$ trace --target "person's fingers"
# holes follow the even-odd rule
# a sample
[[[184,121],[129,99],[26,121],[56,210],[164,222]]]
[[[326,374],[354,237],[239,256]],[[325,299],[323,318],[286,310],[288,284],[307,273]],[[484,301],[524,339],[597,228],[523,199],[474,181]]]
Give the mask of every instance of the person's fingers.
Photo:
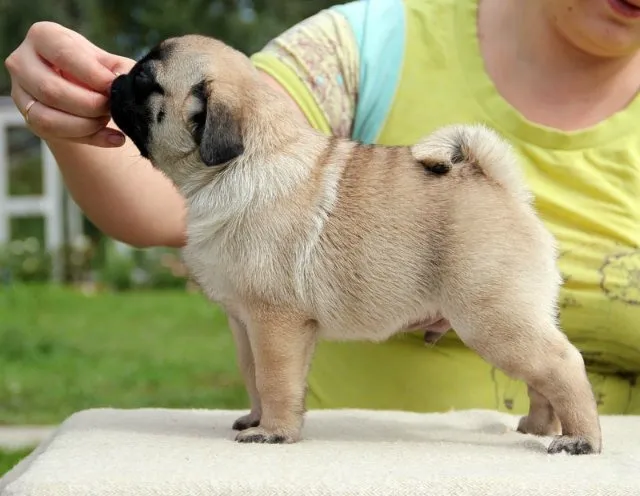
[[[12,80],[40,102],[50,107],[67,113],[90,118],[108,115],[108,97],[100,93],[75,84],[67,80],[46,64],[40,58],[34,51],[25,49],[17,56],[20,60],[14,61],[11,57],[7,61],[7,66],[12,76]]]
[[[23,43],[4,61],[11,76],[12,86],[11,96],[23,115],[28,107],[27,123],[34,133],[48,141],[70,141],[104,147],[121,146],[126,140],[122,132],[116,128],[107,127],[110,121],[109,112],[109,89],[118,73],[127,73],[135,62],[129,59],[111,54],[99,48],[77,33],[53,22],[41,22],[33,25]]]
[[[135,60],[120,56],[109,53],[98,47],[96,47],[97,59],[115,75],[120,74],[127,74],[135,64]]]
[[[79,142],[97,144],[101,146],[119,146],[125,141],[121,132],[104,127],[109,123],[110,118],[106,116],[90,119],[69,114],[50,107],[36,100],[30,107],[28,114],[25,118],[29,127],[39,136],[45,140],[50,139],[56,140],[67,139]],[[18,85],[14,84],[12,88],[12,97],[19,110],[24,114],[27,107],[34,100],[32,96]]]
[[[99,62],[109,69],[113,74],[113,80],[120,74],[127,74],[135,64],[135,60],[112,54],[103,50],[98,47],[94,47],[94,54]],[[88,86],[82,81],[76,78],[74,75],[61,70],[57,69],[64,78],[74,83],[88,88]]]
[[[96,55],[100,49],[79,34],[55,23],[43,22],[32,25],[28,35],[36,53],[50,64],[94,91],[106,95],[115,76],[113,72],[100,61]]]

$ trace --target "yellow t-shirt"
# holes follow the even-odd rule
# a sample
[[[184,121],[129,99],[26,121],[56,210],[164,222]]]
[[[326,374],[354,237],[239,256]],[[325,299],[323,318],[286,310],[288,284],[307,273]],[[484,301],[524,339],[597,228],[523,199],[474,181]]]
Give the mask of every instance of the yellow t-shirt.
[[[255,64],[281,82],[317,129],[345,136],[368,136],[370,141],[388,145],[409,144],[445,124],[483,122],[497,130],[513,144],[536,200],[537,211],[560,243],[559,265],[565,279],[560,298],[560,324],[570,339],[582,351],[602,413],[640,413],[640,386],[635,386],[640,367],[640,97],[632,101],[628,107],[595,126],[575,132],[563,132],[530,122],[500,96],[484,69],[476,32],[477,0],[371,0],[324,11],[284,33],[252,57]],[[309,407],[351,407],[438,411],[454,408],[491,408],[523,414],[529,406],[524,384],[510,379],[464,347],[454,333],[449,333],[435,346],[426,346],[418,332],[382,343],[320,343],[310,374]],[[376,98],[389,104],[382,108]]]

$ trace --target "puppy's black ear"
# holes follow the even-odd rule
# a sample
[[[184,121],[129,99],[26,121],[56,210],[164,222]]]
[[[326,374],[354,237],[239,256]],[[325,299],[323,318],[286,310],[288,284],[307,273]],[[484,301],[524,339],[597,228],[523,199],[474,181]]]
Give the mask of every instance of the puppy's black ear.
[[[223,164],[241,155],[244,151],[244,147],[240,123],[237,118],[227,106],[221,103],[210,103],[206,86],[204,82],[194,87],[194,93],[203,100],[203,111],[194,117],[196,126],[194,134],[196,143],[199,147],[202,162],[209,167]]]
[[[229,110],[224,104],[215,104],[207,106],[207,113],[204,127],[200,143],[200,155],[203,163],[209,166],[214,166],[222,164],[239,156],[244,152],[244,146],[239,123]]]

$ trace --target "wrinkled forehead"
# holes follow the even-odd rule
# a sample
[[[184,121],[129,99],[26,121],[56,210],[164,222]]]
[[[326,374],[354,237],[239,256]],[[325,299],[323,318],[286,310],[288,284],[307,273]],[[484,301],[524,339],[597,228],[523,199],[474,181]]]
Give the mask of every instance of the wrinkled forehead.
[[[168,40],[155,46],[139,60],[137,65],[160,85],[178,92],[182,89],[187,89],[203,79],[205,70],[211,70],[211,56],[206,50],[196,49],[188,43]]]

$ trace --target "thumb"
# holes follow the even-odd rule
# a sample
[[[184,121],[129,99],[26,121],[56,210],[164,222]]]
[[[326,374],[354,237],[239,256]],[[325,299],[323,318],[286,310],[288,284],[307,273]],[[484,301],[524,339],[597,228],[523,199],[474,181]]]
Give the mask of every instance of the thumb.
[[[104,148],[116,148],[125,144],[126,138],[124,134],[115,127],[105,127],[92,135],[72,140],[78,143]]]

